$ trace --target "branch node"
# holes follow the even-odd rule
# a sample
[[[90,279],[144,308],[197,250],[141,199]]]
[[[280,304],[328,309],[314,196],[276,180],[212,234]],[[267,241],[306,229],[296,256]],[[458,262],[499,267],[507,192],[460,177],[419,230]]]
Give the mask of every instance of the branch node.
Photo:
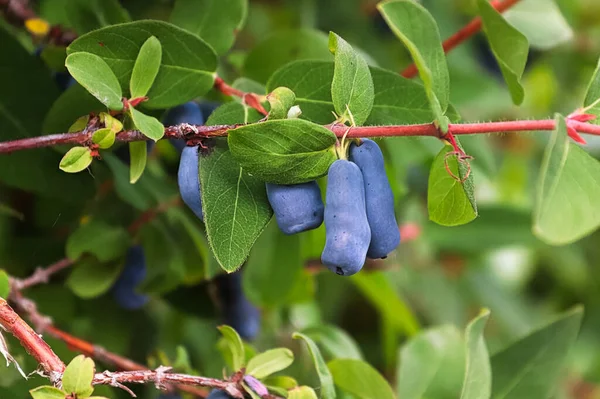
[[[161,365],[155,370],[156,374],[155,383],[155,387],[159,390],[166,390],[167,388],[166,384],[163,383],[164,374],[169,371],[172,370],[172,367],[163,366]]]

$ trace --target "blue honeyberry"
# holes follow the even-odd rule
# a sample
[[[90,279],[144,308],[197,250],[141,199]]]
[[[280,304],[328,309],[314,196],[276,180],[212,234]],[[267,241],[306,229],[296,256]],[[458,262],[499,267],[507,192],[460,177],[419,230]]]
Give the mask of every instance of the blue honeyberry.
[[[207,399],[232,399],[232,397],[222,390],[215,389],[208,395]]]
[[[191,101],[172,108],[167,111],[163,118],[163,124],[166,126],[178,125],[182,123],[186,123],[194,125],[202,125],[206,122],[202,111],[200,107],[196,102]],[[181,152],[185,148],[185,144],[184,140],[171,139],[170,141],[177,150]]]
[[[168,393],[170,394],[163,394],[159,395],[158,399],[181,399],[181,396],[178,394]]]
[[[360,271],[365,262],[371,236],[365,205],[365,193],[362,173],[357,165],[347,160],[337,160],[329,167],[326,196],[326,203],[324,215],[326,232],[326,242],[321,258],[322,262],[332,271],[340,275],[349,276]]]
[[[193,147],[186,147],[182,150],[178,172],[178,185],[181,196],[184,202],[194,213],[200,220],[203,220],[203,215],[199,176],[199,149],[197,145]]]
[[[273,209],[278,226],[282,232],[289,235],[317,228],[322,224],[324,215],[324,206],[322,201],[320,189],[316,181],[292,185],[282,185],[267,183],[266,188],[268,199]]]
[[[371,232],[371,240],[367,254],[370,259],[384,258],[400,244],[400,235],[394,209],[394,196],[386,174],[384,161],[382,152],[377,143],[371,140],[364,139],[360,145],[351,144],[348,158],[359,167],[362,173],[365,187],[366,212]]]
[[[146,261],[142,246],[137,245],[129,248],[125,257],[125,265],[123,270],[112,288],[112,293],[114,298],[119,305],[125,309],[129,310],[133,310],[141,308],[147,303],[149,299],[147,295],[143,295],[136,292],[136,287],[143,281],[146,276]]]
[[[257,336],[260,330],[261,321],[260,312],[246,297],[242,288],[242,272],[239,271],[235,273],[220,275],[217,279],[218,295],[222,313],[223,322],[236,330],[243,339],[252,340]]]

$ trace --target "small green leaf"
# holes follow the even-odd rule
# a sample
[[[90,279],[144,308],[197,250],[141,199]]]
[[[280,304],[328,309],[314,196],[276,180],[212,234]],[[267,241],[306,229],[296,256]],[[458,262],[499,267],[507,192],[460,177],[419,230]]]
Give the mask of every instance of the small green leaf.
[[[93,258],[86,258],[77,262],[67,280],[66,285],[80,298],[88,299],[96,297],[108,291],[113,285],[122,270],[121,264],[117,262],[102,263]]]
[[[55,387],[51,386],[41,386],[36,388],[29,391],[33,399],[65,399],[67,393]]]
[[[288,399],[317,399],[317,396],[315,392],[311,387],[305,386],[300,386],[293,389],[288,392]],[[325,398],[325,395],[320,397]]]
[[[595,231],[600,225],[600,212],[593,199],[600,197],[600,162],[588,154],[576,144],[571,143],[567,134],[567,125],[564,117],[556,115],[556,128],[546,148],[537,183],[537,198],[533,218],[533,231],[536,236],[546,242],[553,245],[564,245],[575,241]]]
[[[147,145],[145,141],[139,141],[135,142],[129,142],[130,162],[130,183],[135,184],[139,179],[142,175],[145,169],[147,160]]]
[[[76,53],[69,55],[66,59],[66,66],[73,78],[85,88],[96,98],[110,109],[119,111],[123,108],[121,87],[115,74],[104,60],[100,57],[94,54],[88,53]]]
[[[257,355],[248,361],[246,373],[260,379],[267,377],[272,374],[285,369],[293,363],[294,357],[293,352],[286,348],[276,348],[274,349],[268,350]]]
[[[170,18],[170,22],[190,32],[193,32],[204,40],[220,55],[226,53],[232,46],[235,40],[237,34],[243,27],[247,16],[248,0],[176,0]]]
[[[591,121],[591,123],[600,124],[600,58],[598,64],[590,81],[589,84],[584,102],[584,107],[590,107],[586,112],[590,114],[596,115],[596,119]]]
[[[85,115],[85,116],[80,117],[69,127],[68,132],[70,133],[83,131],[87,126],[89,121],[89,115]]]
[[[10,282],[9,277],[5,270],[0,269],[0,298],[2,298],[7,299],[10,293]]]
[[[109,128],[102,128],[95,131],[92,137],[92,141],[99,146],[100,149],[108,149],[114,144],[116,136],[114,131]]]
[[[121,121],[116,118],[105,112],[100,112],[99,116],[101,123],[103,123],[105,127],[110,129],[110,130],[116,134],[123,130],[123,124]]]
[[[447,130],[447,121],[444,115],[449,103],[449,74],[445,55],[442,46],[438,27],[432,16],[425,8],[411,0],[389,0],[378,4],[379,10],[396,36],[402,41],[410,53],[422,79],[432,112],[437,122],[444,132]]]
[[[479,316],[470,322],[466,330],[466,366],[461,399],[489,399],[491,392],[492,376],[490,362],[487,347],[483,335],[483,331],[490,314],[489,310],[486,309],[481,312]]]
[[[87,168],[91,163],[93,159],[90,148],[77,146],[78,147],[73,147],[64,155],[59,164],[59,168],[65,172],[70,173],[77,173]]]
[[[292,389],[298,386],[297,380],[291,377],[287,376],[271,376],[261,380],[265,385],[269,387],[275,387],[282,388],[286,390]]]
[[[524,90],[520,82],[527,61],[529,46],[527,38],[519,31],[508,23],[498,11],[486,0],[478,0],[479,11],[483,22],[483,29],[488,39],[492,51],[500,67],[503,76],[508,86],[513,102],[518,105],[521,104],[524,98]]]
[[[465,162],[460,162],[456,155],[446,155],[453,151],[452,146],[447,145],[438,153],[431,166],[428,187],[428,208],[430,220],[445,226],[454,226],[467,223],[475,219],[478,213],[474,196],[473,175],[470,171],[470,166]],[[451,171],[453,175],[449,174],[447,168]]]
[[[240,336],[234,329],[226,325],[217,327],[223,336],[232,354],[232,359],[233,367],[234,371],[239,371],[245,364],[245,352],[244,345]]]
[[[300,119],[275,120],[262,123],[243,126],[229,132],[228,141],[231,152],[236,159],[247,172],[264,181],[281,184],[294,184],[313,180],[326,174],[330,165],[336,160],[335,149],[336,136],[329,130],[319,125]]]
[[[353,125],[360,126],[367,120],[373,106],[374,94],[374,89],[373,82],[368,65],[364,58],[353,49],[344,39],[330,31],[329,42],[329,49],[335,56],[335,67],[331,91],[333,103],[337,114],[347,120],[353,122]]]
[[[66,254],[69,259],[75,260],[85,253],[89,253],[95,255],[98,260],[102,262],[113,260],[123,255],[130,244],[130,238],[126,230],[122,227],[112,226],[100,221],[95,220],[81,226],[70,235],[67,241],[66,248]]]
[[[337,386],[360,399],[395,399],[394,393],[386,380],[370,365],[364,361],[351,359],[334,359],[328,363],[328,367],[333,375],[334,381]]]
[[[325,362],[317,346],[312,339],[305,335],[300,333],[295,333],[291,336],[295,339],[302,339],[307,345],[311,354],[321,384],[320,389],[322,399],[336,399],[336,394],[332,375]]]
[[[162,138],[164,134],[164,127],[161,122],[157,119],[151,116],[146,115],[134,108],[130,108],[130,114],[132,118],[134,124],[139,131],[149,138],[155,141],[155,142]]]
[[[291,107],[295,104],[296,97],[293,91],[286,87],[277,87],[266,97],[271,107],[269,113],[268,118],[269,120],[280,119],[286,119],[289,111]]]
[[[583,315],[583,310],[580,306],[559,316],[554,320],[513,343],[501,351],[494,354],[491,360],[493,377],[492,394],[492,399],[529,398],[547,398],[552,397],[557,385],[564,376],[563,369],[564,363],[575,343]]]
[[[342,358],[363,360],[363,357],[359,347],[352,337],[345,331],[333,325],[322,324],[309,327],[303,330],[302,333],[310,338],[320,345],[324,351],[334,358]]]
[[[64,392],[65,391],[70,394],[75,394],[80,398],[88,398],[93,392],[92,380],[94,376],[95,368],[93,360],[82,355],[79,355],[72,360],[67,367],[64,372],[62,380]]]
[[[158,74],[160,68],[162,56],[162,48],[160,42],[155,36],[151,36],[145,41],[140,50],[134,65],[130,80],[130,92],[131,98],[137,98],[146,96]]]

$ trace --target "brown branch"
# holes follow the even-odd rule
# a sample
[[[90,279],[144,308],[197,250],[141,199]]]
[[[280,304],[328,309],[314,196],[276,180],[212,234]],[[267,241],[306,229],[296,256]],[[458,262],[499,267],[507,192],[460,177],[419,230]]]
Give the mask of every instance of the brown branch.
[[[49,281],[49,277],[58,272],[73,265],[74,261],[66,257],[45,268],[40,267],[36,268],[35,272],[30,276],[24,279],[13,279],[11,283],[13,288],[19,291],[30,287],[39,284],[46,283]]]
[[[445,53],[447,53],[480,31],[482,27],[482,22],[481,17],[476,17],[470,21],[467,25],[443,42],[443,48]],[[518,3],[521,0],[508,0],[502,1],[494,0],[491,4],[498,12],[502,13]],[[414,77],[418,74],[418,70],[415,64],[413,63],[400,74],[408,79]]]

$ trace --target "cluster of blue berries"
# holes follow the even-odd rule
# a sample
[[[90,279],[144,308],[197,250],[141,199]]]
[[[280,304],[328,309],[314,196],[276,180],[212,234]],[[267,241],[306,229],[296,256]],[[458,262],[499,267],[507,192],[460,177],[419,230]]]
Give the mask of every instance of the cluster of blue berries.
[[[267,193],[279,227],[286,234],[292,234],[316,228],[325,220],[326,241],[321,260],[329,269],[338,274],[347,276],[357,273],[363,266],[367,257],[373,259],[384,258],[399,245],[400,235],[395,215],[393,194],[385,172],[385,166],[381,149],[374,141],[366,139],[359,144],[351,143],[349,151],[349,160],[337,160],[329,167],[326,196],[326,207],[322,202],[320,190],[316,182],[293,185],[267,184]]]

